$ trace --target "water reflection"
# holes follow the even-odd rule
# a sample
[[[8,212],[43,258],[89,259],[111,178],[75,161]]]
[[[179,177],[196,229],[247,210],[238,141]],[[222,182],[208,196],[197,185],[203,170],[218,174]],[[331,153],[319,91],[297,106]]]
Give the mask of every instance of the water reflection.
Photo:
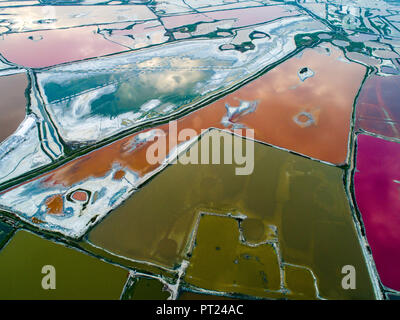
[[[38,230],[56,231],[88,249],[119,262],[141,264],[173,274],[181,272],[183,289],[217,294],[234,293],[255,297],[307,299],[330,298],[374,298],[370,275],[376,277],[373,267],[368,274],[360,243],[364,228],[384,289],[400,290],[398,267],[397,204],[399,179],[395,161],[399,137],[398,88],[400,84],[400,13],[397,1],[308,0],[286,3],[268,2],[181,1],[137,1],[116,5],[107,2],[46,0],[52,7],[23,3],[5,2],[0,5],[0,88],[2,94],[0,128],[0,142],[10,136],[29,112],[18,133],[1,145],[2,186],[20,183],[0,193],[1,209],[11,212]],[[177,130],[191,129],[200,134],[202,129],[217,128],[226,132],[211,134],[224,136],[236,129],[254,129],[256,140],[273,146],[257,144],[255,172],[250,176],[234,176],[235,166],[150,164],[145,156],[160,132],[166,133],[168,155],[183,147],[185,142],[174,140],[167,124],[155,126],[152,121],[190,111],[177,120]],[[38,261],[48,253],[61,261],[60,254],[71,250],[21,231],[0,251],[2,273],[6,287],[13,281],[19,285],[7,290],[16,294],[36,280],[26,269],[30,255],[20,256],[29,242]],[[86,272],[91,263],[75,258],[83,264],[82,281],[90,287],[82,296],[118,297],[127,274],[118,268],[93,263],[93,275]],[[161,290],[168,285],[163,278],[131,274],[122,298],[174,297],[178,294]],[[341,267],[348,264],[356,266],[358,289],[345,291],[341,286]],[[349,182],[364,224],[356,233],[343,182]],[[26,73],[12,74],[18,70],[12,62],[31,69],[31,91],[25,95],[28,84]],[[2,246],[14,231],[13,227],[0,223],[0,241]],[[99,282],[99,277],[108,278],[108,271],[114,275],[107,291]],[[146,129],[123,137],[127,131],[146,122],[150,126]],[[45,165],[52,169],[36,177],[36,170]],[[59,167],[57,162],[65,156],[75,158]],[[23,276],[15,281],[14,264]],[[106,141],[113,141],[99,149],[96,144]],[[84,150],[89,144],[93,151],[83,155]],[[206,98],[208,104],[194,111]],[[267,66],[273,69],[258,76]],[[349,180],[354,166],[354,182]]]
[[[309,49],[278,66],[252,82],[221,99],[178,120],[177,125],[177,132],[189,128],[200,134],[202,130],[212,127],[230,130],[245,128],[254,129],[256,139],[312,157],[337,164],[346,163],[349,128],[353,101],[365,71],[361,65],[346,62],[339,50],[331,46],[320,46],[314,49]],[[34,217],[36,222],[45,222],[52,228],[70,230],[72,220],[87,228],[90,220],[95,217],[102,217],[130,195],[141,179],[161,168],[160,164],[152,164],[146,158],[148,150],[159,130],[165,133],[167,141],[171,140],[166,149],[167,155],[183,141],[178,141],[170,135],[170,127],[166,124],[129,136],[74,160],[59,168],[14,189],[1,196],[2,203],[24,213],[24,217],[30,221]],[[166,99],[177,99],[170,96],[168,92],[180,92],[184,90],[193,90],[192,84],[204,73],[210,71],[182,72],[157,71],[142,91],[154,94],[162,99],[164,91]],[[131,96],[129,90],[122,94],[119,102],[114,99],[126,86],[130,88],[134,85],[129,81],[123,82],[114,97],[107,100],[106,95],[94,98],[92,104],[98,107],[98,112],[119,112],[113,106],[123,109],[125,100],[142,99],[140,95]],[[95,197],[83,208],[65,197],[79,188],[88,191]],[[54,218],[47,215],[52,211],[48,205],[53,197],[60,197],[64,199],[60,204],[59,219],[54,227]],[[142,62],[149,66],[166,63],[187,63],[197,65],[196,61],[191,59],[169,60],[156,58]],[[142,108],[144,112],[150,112],[163,106],[160,100],[153,99],[151,103],[145,104]],[[22,199],[33,198],[47,207],[43,209],[28,206]],[[305,78],[300,76],[299,71],[306,69],[311,76]],[[119,180],[111,178],[118,172],[123,173],[124,179]],[[85,229],[75,227],[70,232],[82,234]],[[191,93],[183,91],[180,97],[186,97]],[[141,77],[131,79],[137,85]],[[80,131],[72,130],[71,134],[80,135]],[[78,112],[82,105],[75,103]],[[81,215],[83,209],[87,214]],[[73,107],[69,113],[74,112]]]

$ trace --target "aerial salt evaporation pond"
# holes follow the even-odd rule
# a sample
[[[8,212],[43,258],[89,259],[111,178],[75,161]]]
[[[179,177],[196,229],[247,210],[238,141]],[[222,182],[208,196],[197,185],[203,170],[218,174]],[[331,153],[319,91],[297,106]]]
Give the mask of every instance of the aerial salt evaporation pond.
[[[314,49],[308,49],[243,87],[209,105],[178,120],[177,131],[190,127],[200,133],[202,129],[217,128],[232,130],[243,127],[253,128],[255,132],[255,139],[279,146],[321,160],[341,165],[347,161],[348,131],[352,109],[352,101],[359,87],[366,70],[361,66],[340,61],[341,56],[339,51],[330,46],[319,46]],[[157,171],[161,165],[149,164],[146,158],[147,150],[151,145],[157,130],[162,130],[170,140],[168,125],[163,125],[120,140],[77,159],[58,169],[28,183],[16,188],[3,197],[17,203],[18,211],[25,213],[25,217],[44,222],[51,218],[50,228],[64,228],[82,211],[81,204],[75,209],[71,200],[77,189],[87,193],[84,200],[85,217],[78,220],[85,222],[94,217],[100,218],[108,212],[111,202],[115,208],[120,201],[130,194],[133,187],[138,185],[144,177]],[[298,70],[305,65],[316,73],[313,77],[302,81],[298,75]],[[28,204],[32,197],[36,203],[43,203],[47,206],[58,203],[59,209],[38,209]],[[179,141],[174,141],[166,152],[171,153]],[[60,214],[64,213],[64,219],[54,220],[54,213]],[[74,229],[66,233],[81,233],[85,230]],[[352,83],[347,83],[341,79],[352,79]],[[304,115],[312,117],[301,120]],[[72,208],[72,218],[68,208]],[[79,227],[87,229],[88,225]],[[266,82],[269,88],[264,89]],[[322,91],[324,99],[320,99]],[[354,82],[358,76],[359,82]],[[34,195],[29,191],[34,189]]]
[[[63,4],[47,0],[46,7],[35,1],[0,3],[0,109],[0,262],[1,298],[158,299],[280,298],[293,299],[396,299],[400,296],[398,219],[396,212],[400,179],[395,161],[399,138],[397,103],[400,71],[400,9],[395,1],[311,1],[304,2],[269,1],[154,1],[147,3],[141,1],[121,4],[95,1]],[[234,169],[244,164],[171,164],[175,157],[183,158],[209,137],[221,139],[220,150],[223,155],[228,143],[247,143],[254,140],[254,171],[248,176],[237,176]],[[40,286],[42,266],[53,263],[59,279],[57,292],[43,291]],[[163,134],[169,142],[158,163],[149,163],[146,153]],[[351,264],[357,272],[356,290],[344,290],[342,267]],[[197,132],[190,142],[176,137],[185,128]],[[67,281],[66,272],[77,274],[76,282]],[[246,129],[254,129],[254,136],[246,136]]]
[[[173,266],[185,259],[189,259],[189,266],[186,272],[185,282],[206,289],[270,297],[285,296],[284,289],[287,285],[294,295],[303,295],[308,298],[315,298],[317,293],[328,298],[344,298],[349,294],[359,298],[372,298],[372,289],[355,231],[351,223],[351,217],[342,182],[342,171],[337,168],[319,163],[256,143],[255,152],[254,174],[247,176],[235,176],[235,165],[189,165],[176,164],[168,167],[111,214],[89,233],[89,241],[99,247],[125,257]],[[356,292],[343,290],[340,286],[338,267],[345,260],[358,267],[359,287]],[[280,283],[280,274],[288,269],[287,273],[300,272],[308,279],[304,285],[294,278],[294,283]],[[239,239],[239,221],[244,231],[246,242],[266,244],[256,248],[249,247]],[[196,228],[196,245],[192,249],[188,242]],[[242,274],[254,274],[254,279],[241,278]],[[313,275],[318,278],[318,288],[314,287]],[[214,230],[227,230],[224,235]],[[204,221],[208,221],[209,227],[203,227]],[[200,139],[208,139],[206,134]],[[230,134],[220,133],[223,137]],[[152,200],[157,194],[157,201]],[[232,270],[230,276],[227,270]]]

